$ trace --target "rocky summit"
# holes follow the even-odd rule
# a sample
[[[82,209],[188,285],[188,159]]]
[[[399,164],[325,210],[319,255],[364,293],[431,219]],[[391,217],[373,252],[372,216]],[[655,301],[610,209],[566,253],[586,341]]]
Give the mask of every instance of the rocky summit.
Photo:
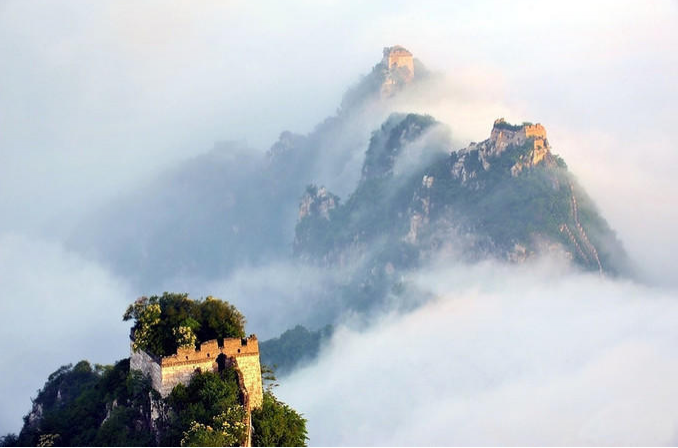
[[[501,118],[495,121],[488,139],[459,150],[451,150],[439,128],[444,127],[430,116],[410,115],[393,115],[373,135],[365,155],[361,180],[356,190],[340,205],[339,198],[322,188],[308,187],[301,204],[317,204],[315,208],[305,206],[296,227],[295,252],[299,257],[330,265],[346,260],[346,253],[371,258],[377,272],[414,268],[434,255],[476,261],[487,257],[515,263],[546,253],[570,260],[584,269],[607,274],[624,272],[626,260],[622,246],[591,200],[568,170],[564,160],[552,152],[544,125],[528,123],[513,125]],[[397,168],[407,158],[407,169]]]

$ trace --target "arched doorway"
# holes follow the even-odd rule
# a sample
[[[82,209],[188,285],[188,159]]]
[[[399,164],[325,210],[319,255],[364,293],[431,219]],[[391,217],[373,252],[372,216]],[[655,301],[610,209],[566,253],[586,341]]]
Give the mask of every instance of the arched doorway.
[[[226,364],[227,360],[225,355],[222,353],[217,356],[216,360],[218,368],[218,372],[220,373],[226,368]]]

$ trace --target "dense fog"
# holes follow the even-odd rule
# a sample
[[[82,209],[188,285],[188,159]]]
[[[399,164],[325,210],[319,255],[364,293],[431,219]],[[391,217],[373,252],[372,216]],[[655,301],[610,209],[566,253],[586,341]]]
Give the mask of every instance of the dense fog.
[[[309,424],[309,438],[316,445],[609,445],[674,445],[678,434],[675,376],[678,372],[678,358],[674,351],[678,338],[674,323],[678,315],[675,291],[601,278],[596,275],[571,272],[550,259],[510,268],[486,262],[472,267],[460,265],[435,265],[413,275],[420,287],[434,292],[438,297],[412,313],[386,313],[366,327],[357,328],[349,321],[338,330],[316,363],[297,371],[283,381],[278,394],[305,411]]]

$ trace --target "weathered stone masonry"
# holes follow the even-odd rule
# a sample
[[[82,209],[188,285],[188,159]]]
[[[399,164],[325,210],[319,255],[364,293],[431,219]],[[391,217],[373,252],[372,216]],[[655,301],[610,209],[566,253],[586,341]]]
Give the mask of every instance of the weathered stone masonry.
[[[384,48],[383,53],[382,65],[386,70],[386,75],[381,88],[381,93],[382,97],[387,97],[393,94],[399,85],[408,84],[414,80],[414,63],[412,54],[403,47],[396,45],[396,46]]]
[[[130,368],[138,370],[151,378],[153,387],[164,397],[168,396],[177,384],[188,384],[192,376],[197,371],[219,372],[220,366],[233,366],[244,384],[245,403],[247,410],[259,408],[263,402],[263,393],[259,355],[258,340],[254,334],[246,338],[224,339],[223,345],[219,345],[216,339],[202,343],[198,349],[188,348],[179,348],[176,354],[160,358],[154,356],[143,350],[137,350],[131,349]]]

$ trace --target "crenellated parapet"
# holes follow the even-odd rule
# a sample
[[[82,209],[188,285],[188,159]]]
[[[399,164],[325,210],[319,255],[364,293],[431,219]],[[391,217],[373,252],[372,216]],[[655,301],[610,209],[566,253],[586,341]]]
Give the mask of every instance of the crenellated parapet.
[[[536,124],[527,124],[523,125],[524,132],[526,137],[531,138],[546,139],[546,132],[545,127],[538,123]]]
[[[523,146],[530,138],[533,142],[533,149],[541,154],[541,159],[550,146],[546,137],[546,129],[540,124],[523,123],[522,125],[511,125],[502,118],[498,118],[495,122],[491,133],[490,140],[495,146],[497,153],[503,152],[510,145]]]
[[[263,389],[261,379],[261,372],[258,341],[254,334],[246,338],[234,338],[224,339],[222,345],[216,340],[212,340],[201,343],[197,348],[189,347],[179,348],[176,354],[159,358],[155,357],[143,350],[137,350],[131,349],[130,365],[132,369],[140,370],[151,378],[154,389],[158,391],[162,397],[168,396],[177,384],[187,384],[196,371],[205,372],[218,372],[226,366],[232,366],[241,375],[249,405],[254,409],[260,407],[263,402]]]
[[[383,52],[384,58],[383,60],[386,64],[387,68],[391,70],[399,68],[407,68],[410,77],[414,77],[414,65],[412,53],[401,46],[397,45],[392,47],[386,47]]]

